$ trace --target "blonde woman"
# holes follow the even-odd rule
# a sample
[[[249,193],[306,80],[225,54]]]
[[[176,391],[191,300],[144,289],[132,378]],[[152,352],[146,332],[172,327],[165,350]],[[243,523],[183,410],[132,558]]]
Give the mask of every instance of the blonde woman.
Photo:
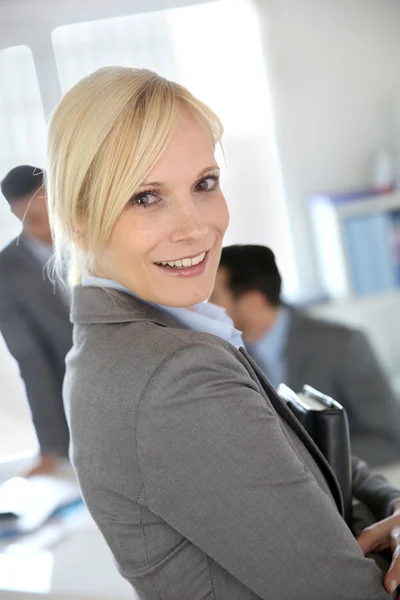
[[[341,517],[342,503],[337,484],[319,452],[245,352],[239,335],[221,309],[205,303],[212,290],[229,213],[219,183],[219,168],[213,153],[222,136],[222,125],[214,113],[182,87],[146,70],[104,68],[81,81],[64,96],[55,112],[49,129],[49,206],[59,264],[68,260],[73,288],[74,347],[68,357],[65,398],[72,437],[71,454],[87,505],[112,550],[122,575],[130,582],[142,600],[290,600],[378,600],[386,598],[379,569],[367,559]],[[357,464],[355,490],[381,518],[393,510],[400,495]],[[252,197],[242,198],[251,212]]]

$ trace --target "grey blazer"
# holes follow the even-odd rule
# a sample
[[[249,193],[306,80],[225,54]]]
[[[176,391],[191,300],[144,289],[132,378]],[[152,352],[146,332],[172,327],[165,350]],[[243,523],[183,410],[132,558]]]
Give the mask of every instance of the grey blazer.
[[[72,344],[72,327],[67,306],[54,290],[52,285],[39,263],[31,253],[21,235],[18,242],[14,240],[0,254],[0,329],[9,350],[18,363],[21,376],[25,384],[27,396],[41,451],[55,453],[64,456],[68,455],[69,436],[62,399],[62,386],[65,370],[65,357]],[[6,399],[11,402],[12,398]]]
[[[395,461],[400,461],[400,404],[396,399],[385,375],[366,337],[361,331],[352,329],[343,325],[311,317],[297,310],[291,310],[291,323],[287,343],[288,385],[298,392],[306,382],[333,397],[345,407],[348,415],[351,433],[353,453],[367,461],[372,466],[381,465]]]
[[[333,600],[385,600],[381,573],[373,561],[367,560],[341,517],[342,501],[338,485],[326,461],[243,349],[239,351],[219,337],[182,328],[172,317],[157,308],[124,293],[97,288],[77,287],[73,293],[74,346],[67,358],[64,394],[71,435],[71,455],[87,505],[114,554],[121,574],[130,582],[142,600]],[[364,463],[354,460],[354,494],[368,504],[378,518],[387,514],[391,502],[400,495],[381,478],[371,476]]]

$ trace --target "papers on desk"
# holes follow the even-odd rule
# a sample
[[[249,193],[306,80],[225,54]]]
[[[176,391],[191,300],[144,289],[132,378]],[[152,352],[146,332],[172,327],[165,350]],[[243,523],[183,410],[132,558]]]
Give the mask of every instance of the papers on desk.
[[[81,503],[81,495],[76,481],[52,476],[33,476],[28,478],[16,477],[9,480],[0,486],[0,538],[7,538],[30,533],[39,529],[53,516],[62,510]]]

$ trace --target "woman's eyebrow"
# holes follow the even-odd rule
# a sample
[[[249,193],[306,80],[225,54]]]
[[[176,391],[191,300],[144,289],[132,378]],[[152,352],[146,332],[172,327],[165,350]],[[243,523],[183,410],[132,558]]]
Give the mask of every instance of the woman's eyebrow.
[[[219,170],[219,168],[217,164],[213,164],[213,165],[207,167],[203,169],[197,174],[196,179],[200,179],[202,177],[207,173],[211,171]],[[160,181],[148,182],[146,181],[141,184],[140,188],[149,187],[162,187],[166,185],[166,182]]]

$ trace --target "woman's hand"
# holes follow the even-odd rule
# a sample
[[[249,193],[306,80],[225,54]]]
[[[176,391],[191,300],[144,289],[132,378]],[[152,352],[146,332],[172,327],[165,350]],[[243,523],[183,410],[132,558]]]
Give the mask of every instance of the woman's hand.
[[[391,565],[384,578],[384,586],[389,593],[393,593],[400,583],[400,500],[394,506],[391,516],[365,529],[361,534],[357,540],[365,554],[372,552],[379,552],[390,549],[393,555]]]

